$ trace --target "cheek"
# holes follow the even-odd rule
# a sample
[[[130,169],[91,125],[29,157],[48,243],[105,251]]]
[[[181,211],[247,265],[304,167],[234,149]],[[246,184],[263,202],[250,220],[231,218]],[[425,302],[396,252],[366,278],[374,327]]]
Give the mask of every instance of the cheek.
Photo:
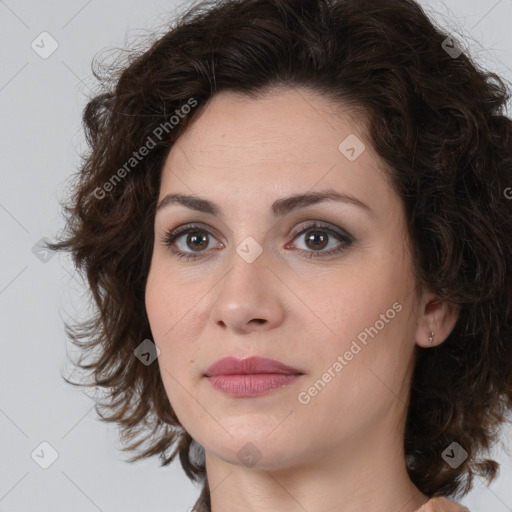
[[[188,288],[179,286],[179,282],[166,265],[164,260],[160,257],[155,256],[147,279],[145,294],[145,304],[147,313],[153,336],[162,343],[165,343],[167,338],[172,338],[172,335],[179,326],[180,319],[185,315],[188,301],[185,291]]]
[[[147,314],[154,342],[161,351],[157,360],[160,371],[162,382],[168,399],[180,422],[185,425],[190,414],[190,396],[183,390],[190,387],[187,381],[190,377],[189,365],[195,358],[192,352],[191,344],[187,342],[187,313],[190,309],[175,282],[164,273],[158,271],[157,266],[153,268],[148,276],[145,294],[145,301]]]
[[[328,336],[329,341],[321,349],[321,363],[324,368],[330,368],[340,355],[347,361],[338,375],[345,374],[344,378],[337,379],[339,383],[350,375],[359,382],[370,385],[378,380],[369,369],[391,382],[405,370],[412,345],[409,341],[410,335],[410,327],[408,321],[410,310],[411,292],[407,285],[406,266],[402,258],[390,251],[386,254],[384,250],[378,257],[360,258],[356,264],[350,266],[350,272],[341,272],[336,279],[332,281],[328,292],[316,303],[320,311],[319,315],[332,334]],[[358,368],[364,369],[363,374],[351,375]],[[317,367],[317,373],[322,369]]]
[[[326,323],[331,322],[336,333],[342,332],[348,335],[355,336],[363,329],[372,325],[379,319],[380,314],[384,314],[404,294],[399,288],[399,280],[392,266],[383,264],[382,260],[377,262],[362,257],[356,266],[352,266],[339,274],[334,279],[330,279],[328,285],[325,289],[326,293],[317,295],[317,302],[313,303],[320,305],[320,315]]]
[[[200,291],[191,286],[180,286],[178,281],[167,272],[161,271],[155,265],[148,276],[145,294],[146,310],[154,342],[160,350],[159,364],[173,375],[185,375],[187,366],[194,360],[197,349],[194,340],[198,339],[200,327],[195,305]],[[163,371],[162,375],[165,381],[166,376]]]
[[[146,311],[153,336],[156,342],[162,341],[165,332],[169,327],[168,319],[165,312],[168,311],[169,303],[168,305],[169,295],[165,291],[162,281],[159,277],[159,272],[152,267],[147,280],[145,292],[145,303]]]
[[[168,284],[168,280],[165,275],[159,272],[157,268],[153,267],[148,277],[145,293],[145,300],[146,310],[154,342],[160,350],[160,354],[158,358],[158,362],[161,368],[161,372],[164,383],[169,379],[168,373],[174,374],[176,369],[172,366],[179,357],[175,350],[184,344],[174,343],[178,339],[177,330],[179,326],[180,308],[180,303],[177,299],[176,287],[174,287],[172,292]]]

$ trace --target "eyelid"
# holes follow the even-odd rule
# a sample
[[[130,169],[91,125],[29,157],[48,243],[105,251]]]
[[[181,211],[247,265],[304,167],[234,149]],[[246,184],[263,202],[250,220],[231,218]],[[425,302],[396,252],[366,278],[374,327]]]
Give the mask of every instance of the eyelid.
[[[300,254],[304,254],[311,259],[328,259],[332,257],[340,255],[350,248],[357,240],[345,230],[334,224],[322,220],[310,219],[306,224],[295,228],[291,234],[291,241],[285,247],[287,250],[291,246],[297,250]],[[217,231],[209,227],[202,227],[204,223],[198,222],[192,222],[180,226],[174,229],[165,232],[160,240],[164,246],[168,247],[177,259],[183,259],[189,262],[207,259],[210,255],[211,249],[197,252],[191,251],[186,251],[176,248],[176,240],[188,233],[195,231],[203,231],[216,240],[218,235],[212,235],[211,231]],[[318,251],[302,249],[297,248],[294,242],[297,237],[301,236],[310,231],[314,231],[315,229],[327,232],[329,236],[339,241],[336,247],[327,251],[320,250]]]
[[[175,239],[190,230],[195,229],[193,228],[201,229],[205,231],[209,234],[215,234],[215,239],[222,238],[216,234],[218,230],[216,230],[210,226],[206,225],[201,222],[191,222],[181,225],[178,227],[171,230],[164,230],[164,239],[167,239],[171,237]]]
[[[293,230],[290,236],[294,239],[298,236],[311,229],[320,228],[332,233],[338,237],[342,240],[351,243],[355,241],[355,238],[343,229],[331,223],[325,221],[314,219],[309,220],[311,221],[306,221],[306,225],[303,225]]]
[[[318,219],[310,219],[307,221],[301,221],[299,226],[293,229],[288,236],[294,239],[308,229],[314,228],[316,227],[329,230],[342,239],[346,241],[354,242],[355,238],[342,228],[339,227],[332,223]],[[172,237],[175,239],[185,233],[190,229],[199,228],[203,229],[210,234],[213,230],[216,239],[223,238],[216,234],[217,230],[201,222],[191,222],[179,226],[170,230],[164,230],[164,241]]]

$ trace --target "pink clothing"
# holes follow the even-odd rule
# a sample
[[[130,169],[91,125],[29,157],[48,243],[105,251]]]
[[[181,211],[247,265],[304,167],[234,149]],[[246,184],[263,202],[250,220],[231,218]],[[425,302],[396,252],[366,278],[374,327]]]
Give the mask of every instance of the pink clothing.
[[[444,497],[433,497],[428,500],[423,506],[419,508],[416,512],[471,512],[466,508],[449,499]]]

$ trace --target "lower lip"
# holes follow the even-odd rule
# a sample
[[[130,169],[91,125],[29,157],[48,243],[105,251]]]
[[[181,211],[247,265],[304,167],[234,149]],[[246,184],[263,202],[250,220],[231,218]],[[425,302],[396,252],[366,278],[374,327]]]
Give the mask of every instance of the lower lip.
[[[206,377],[210,383],[214,388],[231,396],[240,397],[252,397],[264,394],[276,389],[282,388],[290,384],[302,376],[301,374],[239,374],[235,375],[223,375]]]

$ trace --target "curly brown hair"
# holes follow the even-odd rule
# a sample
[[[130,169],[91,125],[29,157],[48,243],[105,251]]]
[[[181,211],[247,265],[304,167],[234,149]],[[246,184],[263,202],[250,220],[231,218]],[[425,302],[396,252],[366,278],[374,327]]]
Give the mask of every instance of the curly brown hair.
[[[512,203],[504,193],[512,184],[512,121],[505,115],[511,89],[499,75],[480,69],[465,51],[457,56],[446,51],[447,36],[413,0],[227,0],[201,3],[180,14],[162,36],[145,48],[132,49],[126,60],[94,72],[102,87],[85,107],[83,121],[89,148],[77,173],[67,211],[66,237],[48,247],[71,252],[77,270],[84,271],[96,306],[95,317],[65,329],[84,356],[99,348],[96,360],[78,367],[93,371],[94,379],[85,385],[108,389],[107,398],[97,401],[96,410],[104,421],[117,422],[127,444],[122,450],[136,452],[129,462],[159,454],[162,466],[171,463],[177,454],[188,477],[204,484],[197,506],[203,511],[211,508],[205,465],[191,457],[192,437],[182,428],[165,393],[158,365],[142,365],[133,352],[151,334],[144,298],[154,239],[153,224],[163,163],[175,141],[201,113],[216,92],[230,90],[256,98],[273,86],[306,87],[342,104],[362,107],[367,114],[367,132],[376,151],[389,166],[391,182],[405,204],[417,282],[460,307],[459,320],[448,338],[437,347],[417,351],[404,442],[410,479],[427,496],[461,496],[470,491],[474,474],[494,480],[499,466],[494,460],[478,458],[498,440],[499,428],[512,408]],[[457,469],[447,465],[439,454],[455,440],[469,453],[467,459]]]

